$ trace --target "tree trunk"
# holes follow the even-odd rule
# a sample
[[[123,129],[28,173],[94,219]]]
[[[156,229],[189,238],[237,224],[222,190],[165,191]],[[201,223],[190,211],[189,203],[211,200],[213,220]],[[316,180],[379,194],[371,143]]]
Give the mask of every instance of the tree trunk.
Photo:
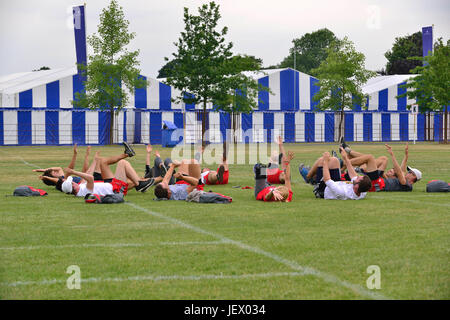
[[[206,145],[205,137],[206,127],[206,100],[204,100],[203,105],[202,123],[202,147],[204,148]]]
[[[343,135],[342,125],[344,120],[344,109],[342,108],[340,112],[339,130],[339,140]]]

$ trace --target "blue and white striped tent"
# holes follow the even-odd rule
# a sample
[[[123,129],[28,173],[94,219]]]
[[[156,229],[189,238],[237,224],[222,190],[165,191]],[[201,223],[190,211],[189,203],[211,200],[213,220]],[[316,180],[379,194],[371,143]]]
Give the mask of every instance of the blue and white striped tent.
[[[71,68],[22,73],[0,77],[0,145],[20,145],[105,144],[109,142],[110,117],[108,112],[95,111],[73,108],[71,104],[75,93],[83,90],[83,85],[75,67]],[[263,73],[249,73],[261,84],[270,88],[273,93],[260,92],[258,108],[252,114],[240,114],[235,120],[239,129],[238,141],[268,142],[279,134],[283,135],[286,142],[335,142],[338,117],[334,112],[314,112],[315,104],[313,97],[319,88],[315,84],[319,81],[311,76],[288,68],[284,69],[267,70]],[[125,140],[136,143],[145,143],[160,144],[162,140],[162,121],[167,120],[175,123],[180,128],[184,128],[185,142],[197,142],[201,120],[200,106],[173,103],[171,99],[179,95],[179,91],[155,79],[146,78],[150,83],[149,87],[135,90],[128,104],[117,116],[115,121],[114,142]],[[347,141],[361,141],[424,140],[424,116],[418,115],[415,125],[413,116],[406,108],[408,101],[404,98],[397,99],[396,96],[406,90],[400,87],[411,76],[387,76],[373,78],[363,87],[363,91],[370,96],[368,103],[368,111],[358,108],[354,111],[347,111],[345,115],[345,133]],[[209,110],[207,121],[211,142],[220,142],[231,127],[231,118],[229,114],[212,111],[213,105],[208,105]],[[440,121],[439,117],[435,117],[434,122]]]

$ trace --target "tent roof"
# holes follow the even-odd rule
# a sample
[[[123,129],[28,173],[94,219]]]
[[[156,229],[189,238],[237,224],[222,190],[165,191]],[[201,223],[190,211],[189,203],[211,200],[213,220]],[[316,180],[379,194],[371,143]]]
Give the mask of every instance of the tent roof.
[[[387,88],[401,83],[407,81],[407,80],[416,76],[411,74],[412,75],[398,75],[380,76],[374,77],[368,80],[366,84],[362,86],[362,92],[365,94],[371,94],[383,90]]]
[[[38,86],[46,84],[55,81],[59,80],[66,77],[71,76],[77,73],[77,69],[75,65],[74,67],[67,68],[62,68],[49,70],[45,70],[30,72],[17,73],[0,77],[0,93],[7,94],[12,94],[28,90]]]

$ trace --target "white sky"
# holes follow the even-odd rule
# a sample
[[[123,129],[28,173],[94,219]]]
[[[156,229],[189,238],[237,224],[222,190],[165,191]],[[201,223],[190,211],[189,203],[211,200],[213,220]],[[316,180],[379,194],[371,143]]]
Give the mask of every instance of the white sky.
[[[339,39],[346,36],[355,43],[357,50],[365,54],[367,69],[378,70],[384,67],[387,61],[383,54],[392,47],[395,37],[403,36],[420,31],[422,27],[434,24],[434,38],[443,37],[445,41],[450,37],[450,0],[444,0],[289,0],[218,0],[221,15],[220,26],[227,26],[229,30],[226,39],[234,44],[233,53],[250,54],[262,59],[264,66],[278,64],[288,55],[294,38],[299,38],[304,34],[326,27],[336,34]],[[67,0],[0,0],[0,75],[29,71],[45,66],[56,68],[73,66],[76,61],[71,6],[82,2]],[[184,28],[183,17],[183,7],[188,7],[191,13],[197,13],[197,7],[209,1],[196,0],[118,0],[119,4],[123,7],[126,18],[130,21],[129,30],[137,33],[129,49],[140,49],[139,61],[142,74],[156,78],[159,69],[164,65],[164,57],[172,58],[172,54],[175,50],[173,43],[177,41],[181,32]],[[86,11],[87,34],[96,33],[101,10],[109,4],[109,0],[88,0]]]

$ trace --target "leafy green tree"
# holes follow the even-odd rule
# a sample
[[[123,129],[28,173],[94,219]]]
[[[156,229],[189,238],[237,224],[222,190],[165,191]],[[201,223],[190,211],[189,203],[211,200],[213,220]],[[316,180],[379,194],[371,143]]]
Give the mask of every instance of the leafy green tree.
[[[408,89],[404,94],[397,96],[402,97],[407,96],[410,100],[416,101],[419,106],[419,111],[423,113],[432,111],[444,113],[444,133],[443,142],[448,144],[448,106],[450,102],[450,39],[445,45],[441,37],[435,44],[433,53],[421,59],[422,63],[410,72],[418,74],[403,86]],[[408,104],[408,109],[412,106]]]
[[[128,31],[129,21],[126,20],[122,7],[118,6],[117,0],[112,0],[109,6],[101,11],[98,29],[98,35],[94,34],[88,37],[88,43],[93,49],[93,55],[89,55],[89,61],[86,66],[81,64],[78,66],[86,77],[86,81],[84,81],[85,91],[76,94],[75,98],[72,102],[73,106],[94,109],[109,110],[111,119],[110,134],[110,144],[113,144],[114,115],[127,105],[129,93],[134,93],[135,88],[142,88],[148,85],[147,81],[139,77],[140,71],[138,68],[139,63],[137,59],[140,50],[133,51],[129,51],[125,48],[136,35]]]
[[[293,46],[290,50],[290,54],[280,63],[280,68],[293,68],[304,73],[316,76],[313,71],[313,69],[318,68],[322,61],[326,60],[327,54],[327,50],[332,42],[337,40],[337,39],[333,32],[326,28],[323,28],[311,33],[307,33],[301,37],[293,40]],[[295,64],[294,61],[294,55],[295,57]]]
[[[413,34],[402,37],[397,37],[393,45],[392,49],[386,52],[385,56],[388,61],[386,65],[386,72],[388,75],[397,74],[409,74],[411,70],[415,69],[416,67],[421,65],[421,62],[415,59],[409,59],[412,57],[422,57],[422,32],[419,31]]]
[[[346,36],[344,39],[332,42],[327,50],[327,58],[321,63],[319,67],[313,70],[319,80],[316,84],[320,89],[314,96],[313,100],[319,103],[315,107],[316,110],[332,110],[340,113],[339,132],[339,137],[344,134],[342,127],[345,107],[353,110],[357,105],[362,105],[364,95],[360,87],[370,78],[376,75],[376,73],[365,69],[365,58],[364,54],[357,52],[352,42]]]
[[[258,103],[258,90],[269,89],[260,87],[257,81],[241,72],[260,69],[260,60],[247,56],[233,56],[231,50],[233,46],[232,42],[227,43],[225,39],[228,30],[227,26],[217,31],[218,22],[220,18],[219,6],[213,1],[198,8],[198,15],[190,14],[188,8],[184,8],[184,18],[185,28],[175,45],[177,50],[173,54],[174,60],[171,77],[167,78],[167,83],[180,90],[181,94],[173,100],[203,105],[202,136],[202,144],[205,145],[204,136],[206,124],[207,104],[212,102],[216,109],[231,113],[236,112],[251,112]]]

